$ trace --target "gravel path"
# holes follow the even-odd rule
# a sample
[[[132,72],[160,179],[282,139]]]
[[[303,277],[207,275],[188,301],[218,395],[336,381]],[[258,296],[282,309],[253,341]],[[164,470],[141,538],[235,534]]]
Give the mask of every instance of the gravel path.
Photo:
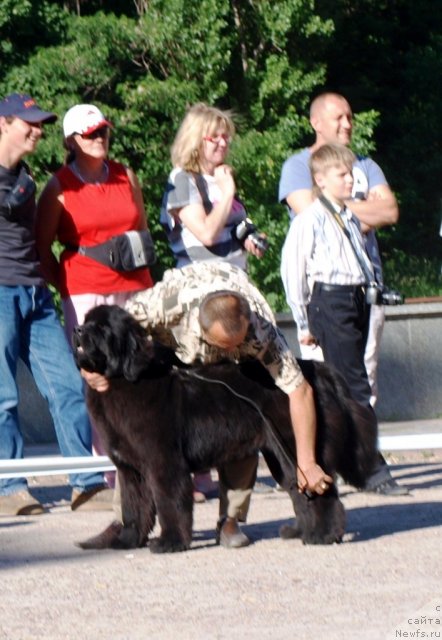
[[[195,507],[194,542],[190,552],[156,557],[147,550],[83,552],[73,544],[101,530],[112,519],[109,513],[72,513],[68,507],[69,490],[63,479],[36,478],[31,484],[31,491],[48,505],[50,512],[40,517],[0,518],[0,561],[2,592],[0,600],[0,639],[11,640],[341,640],[376,640],[417,637],[440,638],[442,634],[442,451],[432,453],[408,453],[389,457],[394,477],[413,491],[410,496],[392,499],[358,492],[347,486],[339,487],[348,515],[347,531],[343,544],[326,547],[305,547],[298,541],[282,541],[278,536],[279,526],[293,517],[290,501],[284,492],[254,493],[246,533],[255,541],[250,547],[231,551],[215,546],[214,531],[218,507],[216,498]],[[266,466],[260,469],[260,481],[271,484]]]

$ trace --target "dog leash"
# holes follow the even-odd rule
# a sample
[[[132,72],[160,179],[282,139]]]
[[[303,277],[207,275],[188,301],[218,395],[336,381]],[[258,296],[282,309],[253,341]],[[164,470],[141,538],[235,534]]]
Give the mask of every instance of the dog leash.
[[[221,385],[228,389],[233,395],[246,402],[250,405],[257,411],[269,433],[275,440],[280,452],[289,464],[293,464],[294,460],[285,442],[282,438],[280,433],[274,428],[272,423],[268,420],[256,403],[247,396],[241,394],[236,391],[229,385],[225,382],[221,380],[212,378],[208,378],[188,369],[184,370],[180,369],[180,372],[184,373],[189,376],[203,381]],[[305,489],[304,493],[309,500],[315,499],[316,494]],[[296,462],[296,468],[304,478],[305,481],[308,481],[304,473]]]

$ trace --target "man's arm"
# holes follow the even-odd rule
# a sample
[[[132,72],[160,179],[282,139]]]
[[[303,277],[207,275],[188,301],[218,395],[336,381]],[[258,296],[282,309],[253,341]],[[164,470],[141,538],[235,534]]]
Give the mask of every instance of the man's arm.
[[[286,197],[286,201],[291,210],[296,214],[298,214],[308,207],[313,201],[312,189],[298,189],[300,190],[293,191]]]
[[[316,462],[315,454],[316,432],[316,415],[312,387],[304,380],[302,384],[288,394],[290,409],[290,414],[295,437],[297,454],[297,480],[300,492],[307,490],[322,495],[333,481]]]
[[[308,162],[310,154],[309,149],[305,149],[289,157],[284,163],[281,172],[278,195],[279,201],[289,206],[291,216],[299,213],[308,206],[314,199],[311,192],[313,184]]]
[[[291,422],[296,444],[297,458],[297,477],[299,491],[307,491],[323,494],[333,480],[321,468],[316,462],[315,450],[316,436],[316,413],[312,388],[304,378],[299,366],[282,333],[277,326],[255,315],[256,323],[255,327],[256,337],[262,345],[262,351],[254,355],[268,371],[274,380],[276,385],[288,396]]]
[[[381,227],[387,225],[395,224],[399,218],[399,210],[396,198],[388,185],[378,185],[369,191],[368,196],[366,200],[349,200],[345,203],[358,218],[363,226],[363,230],[366,231],[366,227],[373,228]]]
[[[380,166],[371,158],[366,157],[358,159],[354,166],[353,174],[355,181],[353,189],[353,199],[346,203],[355,214],[361,222],[362,229],[365,233],[368,229],[394,224],[398,221],[399,215],[398,205],[395,197]]]
[[[54,254],[52,249],[53,243],[57,236],[60,219],[64,203],[64,198],[59,180],[56,176],[52,176],[43,191],[37,203],[36,226],[36,243],[37,249],[40,259],[40,265],[43,276],[47,282],[51,284],[58,289],[60,288],[60,265]]]

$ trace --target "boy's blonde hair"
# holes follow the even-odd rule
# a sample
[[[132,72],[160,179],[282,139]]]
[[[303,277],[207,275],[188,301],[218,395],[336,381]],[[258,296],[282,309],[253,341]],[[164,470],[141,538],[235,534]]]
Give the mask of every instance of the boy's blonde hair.
[[[313,192],[315,196],[319,195],[321,191],[316,183],[315,177],[317,173],[326,171],[331,168],[336,167],[342,164],[351,171],[356,160],[356,156],[349,148],[344,145],[335,143],[333,144],[324,144],[314,151],[310,156],[309,165],[313,180]]]
[[[201,160],[200,156],[202,143],[205,136],[210,136],[221,130],[224,133],[231,139],[235,132],[235,128],[230,111],[224,111],[214,107],[209,106],[204,103],[197,103],[189,108],[179,129],[171,148],[171,159],[173,167],[180,167],[187,171],[201,173]]]

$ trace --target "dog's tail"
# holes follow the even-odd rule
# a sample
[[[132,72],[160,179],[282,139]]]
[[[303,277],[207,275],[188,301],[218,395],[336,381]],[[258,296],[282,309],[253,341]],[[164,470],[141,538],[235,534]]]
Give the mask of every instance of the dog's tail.
[[[317,394],[322,401],[317,404],[317,411],[322,413],[322,418],[319,422],[323,430],[322,436],[319,440],[322,450],[320,458],[324,457],[325,467],[332,469],[342,477],[345,482],[357,488],[362,488],[378,462],[377,440],[378,432],[377,418],[373,409],[362,405],[354,400],[351,396],[350,389],[342,376],[331,367],[323,363],[312,361],[301,361],[302,369],[307,379],[314,381],[313,385]]]

